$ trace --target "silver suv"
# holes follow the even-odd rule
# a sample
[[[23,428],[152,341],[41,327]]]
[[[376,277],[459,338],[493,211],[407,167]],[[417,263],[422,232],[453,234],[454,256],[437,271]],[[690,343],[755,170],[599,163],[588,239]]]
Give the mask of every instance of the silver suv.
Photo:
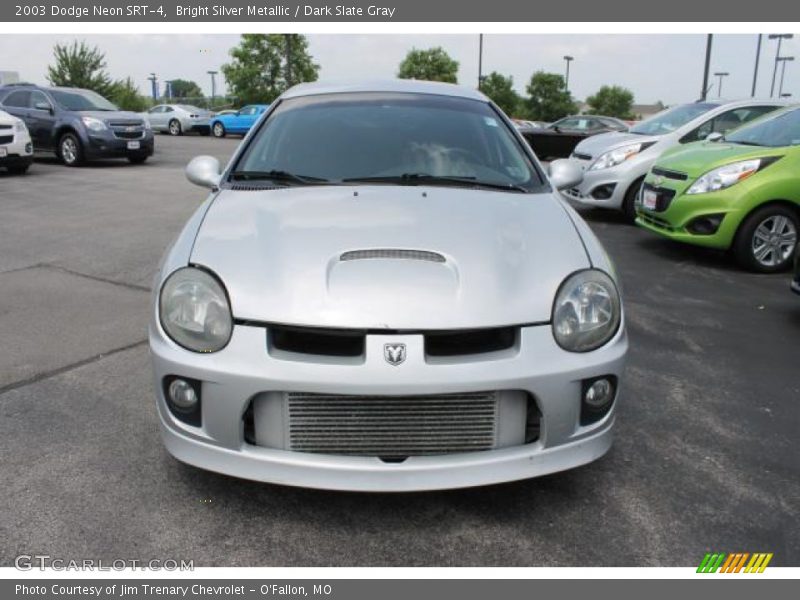
[[[680,144],[703,140],[714,134],[720,135],[749,121],[788,104],[782,101],[749,99],[741,101],[706,101],[680,105],[667,109],[636,125],[627,132],[611,132],[591,137],[578,144],[568,160],[579,166],[583,173],[583,183],[564,192],[566,197],[583,205],[622,210],[631,222],[635,219],[634,203],[645,176],[663,152]]]

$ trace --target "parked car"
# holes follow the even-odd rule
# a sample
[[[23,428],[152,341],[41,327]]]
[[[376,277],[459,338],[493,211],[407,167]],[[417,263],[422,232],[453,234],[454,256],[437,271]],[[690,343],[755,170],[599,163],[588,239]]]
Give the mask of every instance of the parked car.
[[[260,116],[269,108],[269,105],[259,104],[254,104],[245,106],[234,113],[230,114],[219,114],[212,118],[211,123],[211,129],[214,136],[220,138],[228,134],[232,134],[245,135],[255,123]]]
[[[627,131],[628,127],[622,120],[611,117],[588,115],[566,117],[543,127],[521,129],[522,134],[540,160],[550,160],[569,157],[577,144],[588,137],[611,131]]]
[[[741,266],[757,272],[773,272],[788,269],[796,251],[800,221],[800,108],[794,107],[776,112],[738,129],[716,141],[693,143],[666,153],[658,160],[645,180],[637,210],[639,225],[676,241],[725,250],[731,249]]]
[[[0,168],[4,168],[13,174],[23,174],[29,169],[33,159],[33,148],[30,136],[24,121],[5,112],[0,109]]]
[[[211,111],[190,105],[180,104],[162,104],[152,108],[143,115],[149,122],[154,131],[165,132],[175,136],[190,132],[195,132],[208,136],[210,132],[210,119],[215,115]]]
[[[517,128],[521,130],[530,129],[539,129],[547,127],[549,123],[542,121],[536,121],[517,119],[512,119],[512,121]]]
[[[549,179],[510,121],[477,91],[448,84],[402,80],[378,84],[303,84],[286,91],[221,173],[218,159],[198,156],[187,167],[188,180],[213,190],[166,253],[158,275],[149,336],[161,429],[167,450],[183,462],[235,476],[290,485],[349,490],[393,491],[464,487],[538,476],[591,462],[608,451],[627,342],[614,267],[589,228],[555,191],[574,183],[581,174],[568,164],[554,169]]]
[[[585,171],[582,183],[566,192],[567,197],[585,206],[621,210],[631,223],[635,218],[635,200],[647,173],[661,154],[669,148],[704,139],[711,133],[724,133],[787,104],[781,100],[747,100],[734,102],[714,101],[699,102],[672,107],[634,126],[626,133],[618,132],[602,134],[583,141],[577,145],[569,160]]]
[[[54,152],[66,166],[78,166],[91,159],[110,158],[126,158],[133,163],[143,163],[154,151],[153,135],[147,120],[132,112],[122,111],[102,96],[90,90],[60,87],[45,87],[28,84],[13,84],[0,88],[0,108],[24,121],[30,133],[35,152],[47,151]]]

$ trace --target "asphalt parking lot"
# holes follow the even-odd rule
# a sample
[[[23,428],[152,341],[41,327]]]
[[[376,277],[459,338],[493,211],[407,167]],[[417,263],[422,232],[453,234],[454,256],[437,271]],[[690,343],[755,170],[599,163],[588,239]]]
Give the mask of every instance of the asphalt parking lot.
[[[685,566],[697,565],[706,551],[774,552],[773,565],[800,565],[800,298],[789,292],[789,275],[761,276],[741,272],[724,255],[675,245],[599,211],[583,213],[616,262],[622,278],[631,348],[613,449],[601,460],[576,470],[524,482],[461,491],[391,495],[334,493],[290,488],[238,480],[184,466],[168,456],[159,439],[146,340],[150,282],[164,248],[204,197],[203,191],[184,180],[183,167],[196,154],[211,154],[226,160],[239,139],[157,138],[157,154],[143,167],[116,160],[74,170],[40,159],[25,178],[0,174],[0,550],[0,566],[11,566],[16,555],[38,553],[68,559],[193,559],[196,566]]]

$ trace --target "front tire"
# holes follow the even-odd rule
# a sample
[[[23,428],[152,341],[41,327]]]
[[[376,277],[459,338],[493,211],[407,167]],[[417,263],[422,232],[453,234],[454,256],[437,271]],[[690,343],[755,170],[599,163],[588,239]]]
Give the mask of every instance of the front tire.
[[[226,133],[224,125],[220,122],[215,122],[212,127],[212,132],[215,138],[221,138],[225,137]]]
[[[746,269],[761,273],[775,273],[785,270],[791,265],[793,256],[797,252],[798,232],[800,228],[800,219],[795,211],[786,206],[775,204],[757,209],[748,216],[740,226],[732,247],[734,255],[739,264]]]
[[[72,133],[66,133],[59,139],[59,156],[63,164],[70,167],[80,166],[84,161],[84,155],[81,143],[77,136]]]
[[[625,217],[626,222],[633,224],[636,218],[635,203],[644,181],[644,177],[636,180],[628,189],[625,195],[621,209]]]
[[[179,136],[183,134],[182,127],[179,121],[174,119],[169,122],[168,129],[170,135],[175,136]]]

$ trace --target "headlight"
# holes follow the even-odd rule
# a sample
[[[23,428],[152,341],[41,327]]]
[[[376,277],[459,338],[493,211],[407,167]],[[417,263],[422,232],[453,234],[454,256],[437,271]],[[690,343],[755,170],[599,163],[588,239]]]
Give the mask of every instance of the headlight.
[[[14,126],[14,130],[17,132],[27,132],[27,128],[23,120],[16,120]]]
[[[231,336],[233,327],[232,317],[227,295],[221,283],[210,273],[194,267],[187,267],[178,270],[168,277],[162,287],[159,302],[160,320],[163,328],[172,340],[185,348],[197,352],[216,352],[226,346]]]
[[[752,175],[771,162],[764,159],[752,159],[733,163],[709,171],[697,179],[689,188],[686,192],[687,195],[700,194],[719,190],[727,188],[743,180]]]
[[[81,120],[85,126],[89,129],[93,131],[101,131],[107,129],[106,124],[102,121],[94,117],[84,116]]]
[[[653,144],[651,143],[633,143],[615,149],[602,154],[591,166],[589,170],[599,170],[609,168],[618,165],[639,153]]]
[[[621,302],[615,283],[607,274],[601,271],[591,269],[574,273],[563,282],[557,294],[553,310],[552,326],[555,339],[563,349],[573,352],[586,352],[598,348],[611,339],[619,327],[621,316]]]

